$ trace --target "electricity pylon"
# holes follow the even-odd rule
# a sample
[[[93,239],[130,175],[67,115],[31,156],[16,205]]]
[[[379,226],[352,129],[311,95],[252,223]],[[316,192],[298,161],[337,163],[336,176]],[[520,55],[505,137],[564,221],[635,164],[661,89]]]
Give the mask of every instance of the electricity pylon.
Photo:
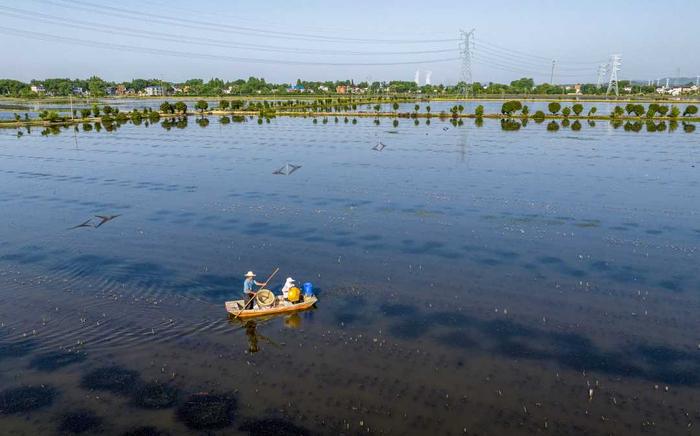
[[[607,65],[605,64],[601,64],[598,66],[597,89],[601,89],[607,70]]]
[[[619,96],[618,75],[618,71],[620,71],[621,61],[621,56],[617,54],[613,54],[610,59],[610,74],[608,87],[606,92],[606,96],[610,94],[614,87],[616,97]]]
[[[466,32],[460,29],[460,42],[459,47],[461,55],[461,78],[464,84],[464,92],[465,98],[468,98],[469,90],[472,85],[472,71],[471,66],[473,42],[473,36],[475,29],[470,30],[472,31]]]

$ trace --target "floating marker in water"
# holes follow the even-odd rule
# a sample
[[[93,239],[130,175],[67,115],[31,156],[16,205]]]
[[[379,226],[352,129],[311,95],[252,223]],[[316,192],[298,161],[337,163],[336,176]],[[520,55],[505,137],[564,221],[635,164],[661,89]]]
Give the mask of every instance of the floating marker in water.
[[[288,163],[286,163],[286,164],[277,170],[272,173],[275,175],[290,175],[302,167],[301,165],[296,165]]]
[[[373,147],[372,146],[372,150],[377,151],[382,151],[386,146],[385,144],[380,141]]]

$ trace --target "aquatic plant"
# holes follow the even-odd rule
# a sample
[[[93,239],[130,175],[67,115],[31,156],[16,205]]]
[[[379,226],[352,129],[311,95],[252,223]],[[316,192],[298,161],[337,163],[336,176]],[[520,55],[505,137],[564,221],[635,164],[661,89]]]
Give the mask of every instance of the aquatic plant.
[[[126,431],[126,432],[122,433],[122,436],[166,436],[170,434],[166,431],[160,430],[156,427],[150,426],[140,426]]]
[[[170,407],[174,405],[179,394],[179,390],[174,386],[168,384],[156,382],[150,382],[142,385],[137,389],[134,392],[132,396],[132,404],[147,409],[161,409]]]
[[[101,429],[103,421],[94,411],[86,409],[82,409],[64,414],[60,419],[59,431],[63,433],[74,433],[72,434],[88,433],[92,434],[96,433]]]
[[[132,392],[139,386],[141,381],[138,372],[117,366],[110,366],[95,369],[84,376],[81,381],[81,387],[93,390],[102,390],[118,394],[128,394]]]
[[[560,127],[558,123],[555,121],[551,121],[547,126],[547,131],[549,131],[553,132],[558,131]]]
[[[25,355],[29,353],[36,345],[35,341],[28,340],[21,340],[23,341],[11,342],[0,342],[0,360],[11,357],[20,357]]]
[[[178,408],[176,412],[178,419],[190,428],[201,430],[225,428],[233,423],[237,409],[237,402],[235,398],[232,394],[221,394],[199,393],[191,396],[182,404]]]
[[[12,414],[28,412],[42,408],[51,405],[57,395],[57,390],[50,386],[43,385],[39,386],[29,386],[13,388],[0,392],[0,414]]]
[[[48,372],[56,370],[72,364],[82,362],[86,359],[86,355],[81,352],[58,351],[52,352],[44,353],[35,357],[35,358],[31,360],[29,367],[41,371]]]
[[[302,427],[298,426],[287,420],[275,418],[267,418],[269,419],[249,420],[243,423],[239,428],[239,431],[246,432],[250,435],[261,436],[300,436],[311,435],[310,431]]]

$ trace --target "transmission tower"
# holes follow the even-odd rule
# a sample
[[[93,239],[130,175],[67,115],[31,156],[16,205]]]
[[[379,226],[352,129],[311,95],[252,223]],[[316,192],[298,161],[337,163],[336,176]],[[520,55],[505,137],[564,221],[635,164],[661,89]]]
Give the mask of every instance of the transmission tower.
[[[554,76],[556,64],[556,60],[552,60],[552,65],[551,69],[550,82],[551,85],[554,85]]]
[[[607,70],[607,65],[605,64],[600,64],[598,67],[597,87],[599,90],[602,86]]]
[[[465,98],[468,98],[469,90],[472,85],[472,70],[471,66],[473,43],[474,45],[473,36],[475,29],[470,30],[472,31],[467,32],[460,30],[460,40],[459,48],[460,50],[462,63],[461,68],[461,78],[464,84],[464,92]]]
[[[606,92],[606,96],[610,94],[614,87],[616,97],[619,96],[618,75],[617,73],[620,71],[621,63],[621,56],[616,54],[611,56],[610,61],[610,74],[608,87]]]

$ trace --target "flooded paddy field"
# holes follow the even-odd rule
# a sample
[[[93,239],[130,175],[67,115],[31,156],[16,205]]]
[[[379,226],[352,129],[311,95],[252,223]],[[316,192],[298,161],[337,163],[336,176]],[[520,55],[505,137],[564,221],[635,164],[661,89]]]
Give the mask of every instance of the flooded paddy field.
[[[458,126],[435,119],[428,125],[402,121],[398,127],[361,118],[357,123],[312,124],[309,118],[279,118],[267,123],[196,123],[192,117],[184,128],[125,125],[113,131],[62,130],[58,135],[0,131],[0,422],[6,434],[204,434],[557,434],[697,434],[700,421],[700,276],[697,265],[700,240],[700,149],[697,135],[684,128],[637,132],[603,123],[553,132],[533,122],[513,133],[494,120]],[[251,268],[264,278],[280,266],[273,290],[288,276],[314,283],[320,302],[314,311],[252,322],[228,320],[222,303],[241,296],[242,275]]]

